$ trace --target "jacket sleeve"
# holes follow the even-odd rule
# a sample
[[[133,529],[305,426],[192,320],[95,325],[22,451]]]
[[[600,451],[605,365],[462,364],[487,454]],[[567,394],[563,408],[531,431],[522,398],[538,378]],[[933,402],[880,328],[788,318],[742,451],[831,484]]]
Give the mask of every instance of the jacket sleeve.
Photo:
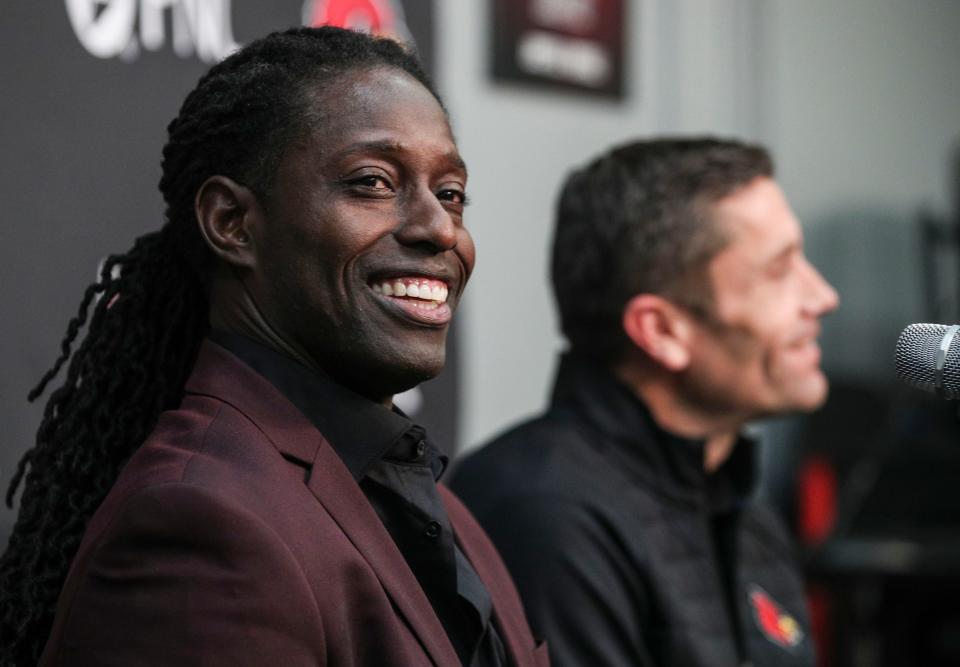
[[[70,574],[59,603],[54,633],[49,641],[42,665],[178,665],[325,665],[323,636],[316,602],[296,559],[270,528],[255,515],[228,504],[202,488],[177,482],[142,489],[125,500]]]
[[[635,564],[622,550],[622,543],[599,514],[575,501],[539,497],[531,499],[516,498],[495,508],[480,518],[508,566],[520,592],[535,635],[545,639],[549,646],[551,664],[555,667],[645,667],[654,665],[648,644],[648,600],[642,574],[637,572]]]

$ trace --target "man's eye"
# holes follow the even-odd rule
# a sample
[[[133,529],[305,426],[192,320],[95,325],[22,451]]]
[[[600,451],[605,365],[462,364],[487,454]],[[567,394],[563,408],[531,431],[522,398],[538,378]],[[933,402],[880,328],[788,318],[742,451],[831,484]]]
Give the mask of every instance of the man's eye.
[[[366,175],[352,180],[351,183],[353,185],[380,191],[385,191],[391,189],[389,182],[384,177],[377,175]]]
[[[460,190],[454,189],[443,189],[437,193],[437,197],[442,201],[448,201],[462,205],[466,205],[468,201],[466,194]]]
[[[778,280],[786,278],[790,273],[794,263],[788,259],[784,259],[776,262],[769,267],[768,274],[772,279]]]

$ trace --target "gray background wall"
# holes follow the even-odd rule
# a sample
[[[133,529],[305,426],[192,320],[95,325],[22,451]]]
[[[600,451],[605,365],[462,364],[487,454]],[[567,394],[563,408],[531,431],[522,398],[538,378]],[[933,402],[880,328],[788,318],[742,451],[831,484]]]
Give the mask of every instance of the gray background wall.
[[[960,3],[950,0],[923,0],[916,2],[853,0],[816,2],[777,2],[769,24],[773,39],[769,90],[772,103],[771,140],[780,162],[782,183],[808,228],[810,251],[843,294],[842,308],[828,322],[824,332],[826,365],[837,375],[866,377],[879,382],[891,379],[892,351],[897,336],[905,324],[923,318],[915,221],[920,206],[946,212],[951,193],[947,183],[949,154],[960,146]]]

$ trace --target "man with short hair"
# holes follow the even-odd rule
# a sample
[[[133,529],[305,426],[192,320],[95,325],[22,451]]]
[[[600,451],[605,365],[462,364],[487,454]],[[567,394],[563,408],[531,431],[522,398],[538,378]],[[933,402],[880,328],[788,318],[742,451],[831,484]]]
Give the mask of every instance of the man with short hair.
[[[453,485],[497,544],[521,591],[534,631],[549,639],[553,665],[601,667],[779,665],[811,665],[813,655],[800,578],[791,545],[776,516],[749,498],[754,479],[752,445],[739,432],[753,418],[816,409],[825,400],[828,384],[819,366],[819,318],[836,308],[839,297],[804,256],[801,229],[774,179],[771,157],[760,147],[706,138],[636,142],[613,149],[569,177],[559,199],[551,273],[563,331],[571,347],[561,360],[550,409],[542,416],[516,427],[464,461]]]

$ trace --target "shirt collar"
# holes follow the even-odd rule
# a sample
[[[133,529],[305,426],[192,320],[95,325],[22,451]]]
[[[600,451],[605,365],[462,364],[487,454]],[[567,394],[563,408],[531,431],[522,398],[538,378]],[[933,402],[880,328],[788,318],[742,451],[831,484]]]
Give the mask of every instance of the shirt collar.
[[[712,512],[725,512],[736,508],[752,493],[755,481],[754,442],[740,434],[728,459],[712,474],[704,470],[704,440],[685,438],[661,428],[639,397],[609,370],[596,361],[568,353],[561,356],[552,398],[553,405],[572,405],[617,447],[627,466],[648,478],[649,482],[666,493],[706,504]]]
[[[210,331],[209,338],[235,355],[270,382],[317,428],[334,450],[356,480],[362,479],[371,465],[389,453],[399,459],[407,449],[426,439],[425,431],[397,408],[388,409],[346,388],[324,375],[268,347],[241,335],[219,331]]]

